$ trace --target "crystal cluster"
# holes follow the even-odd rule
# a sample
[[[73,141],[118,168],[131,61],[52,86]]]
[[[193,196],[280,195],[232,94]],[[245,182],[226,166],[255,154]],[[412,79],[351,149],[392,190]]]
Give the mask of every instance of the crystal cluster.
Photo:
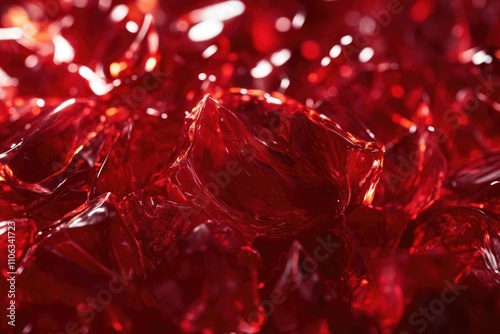
[[[0,229],[2,313],[1,333],[199,333],[206,334],[449,333],[500,333],[500,59],[500,3],[495,0],[358,0],[354,1],[140,0],[3,0],[0,4]]]

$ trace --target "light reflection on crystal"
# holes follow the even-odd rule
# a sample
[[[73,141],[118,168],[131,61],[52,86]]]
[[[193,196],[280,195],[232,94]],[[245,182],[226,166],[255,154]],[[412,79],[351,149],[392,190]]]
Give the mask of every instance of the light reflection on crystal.
[[[293,328],[304,333],[324,332],[399,333],[415,331],[408,319],[436,297],[445,279],[469,287],[436,321],[428,323],[428,333],[499,333],[500,301],[499,256],[500,204],[499,153],[500,143],[499,2],[492,0],[424,0],[405,3],[362,0],[352,2],[319,0],[286,2],[234,0],[199,1],[115,0],[3,0],[0,7],[0,236],[5,246],[9,221],[19,227],[17,259],[25,259],[25,274],[20,281],[19,326],[27,333],[66,331],[65,324],[74,320],[84,331],[100,333],[175,332],[224,332],[281,333]],[[138,278],[89,324],[74,315],[86,298],[106,285],[110,270],[141,273]],[[333,237],[338,248],[307,277],[301,277],[301,257],[328,254],[318,247],[318,235]],[[278,305],[265,322],[247,320],[254,310],[259,315],[275,290],[284,290],[288,299],[301,301],[297,310],[292,302]],[[236,162],[241,169],[226,185],[224,172]],[[253,161],[244,160],[250,146],[257,154]],[[294,291],[283,281],[289,278],[299,287]],[[207,245],[206,253],[186,245]]]

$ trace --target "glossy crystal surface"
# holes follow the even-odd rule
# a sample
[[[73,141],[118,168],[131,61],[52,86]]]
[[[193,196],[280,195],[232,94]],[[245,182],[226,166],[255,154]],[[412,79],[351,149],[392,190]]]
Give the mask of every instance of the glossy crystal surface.
[[[292,100],[278,94],[269,94],[259,91],[233,90],[217,98],[220,103],[210,96],[205,97],[187,118],[183,134],[178,145],[178,157],[166,173],[167,182],[165,186],[206,212],[213,216],[233,219],[238,228],[248,235],[263,235],[281,237],[296,233],[313,225],[319,220],[329,216],[334,218],[344,213],[347,207],[370,203],[382,164],[383,146],[377,143],[364,142],[355,138],[326,117]],[[161,179],[155,186],[162,186]]]
[[[500,3],[496,0],[335,1],[217,0],[3,0],[0,4],[0,234],[2,311],[15,301],[15,328],[3,312],[0,333],[90,333],[314,334],[495,333],[500,332]],[[8,293],[15,276],[15,298]]]

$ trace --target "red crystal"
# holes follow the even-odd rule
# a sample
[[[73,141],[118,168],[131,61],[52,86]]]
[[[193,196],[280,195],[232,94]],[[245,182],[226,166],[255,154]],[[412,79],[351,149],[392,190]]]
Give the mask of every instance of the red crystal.
[[[198,226],[178,244],[177,256],[168,261],[153,274],[148,283],[150,292],[149,297],[158,308],[167,314],[171,315],[184,333],[198,333],[204,331],[215,333],[232,332],[244,332],[253,333],[258,332],[260,324],[253,321],[254,317],[258,319],[262,311],[257,308],[258,303],[257,282],[258,255],[241,236],[226,225],[208,221]]]
[[[3,294],[1,333],[239,333],[499,333],[500,301],[500,92],[500,6],[497,0],[333,1],[159,0],[2,0],[0,10],[0,249],[4,256],[0,288]]]
[[[395,142],[388,145],[385,157],[384,170],[380,187],[376,190],[379,192],[376,203],[384,206],[387,222],[391,224],[399,222],[403,223],[411,219],[415,219],[421,211],[430,205],[439,198],[440,192],[447,170],[447,161],[440,148],[436,139],[431,132],[426,129],[415,129],[413,133],[409,133]]]
[[[139,310],[141,306],[133,307],[132,301],[137,298],[134,291],[136,283],[144,276],[144,265],[135,240],[127,229],[111,194],[105,194],[82,207],[50,227],[43,230],[38,234],[35,242],[25,254],[19,265],[19,274],[17,278],[18,290],[17,300],[19,311],[24,320],[19,326],[35,326],[37,331],[45,332],[57,327],[55,323],[44,321],[44,318],[55,316],[54,310],[61,309],[68,315],[67,321],[75,322],[80,327],[98,331],[121,332],[117,328],[130,328],[134,326],[127,314],[135,308]],[[54,305],[56,309],[49,311],[44,316],[40,309],[44,305]],[[103,312],[103,307],[109,304],[110,308]],[[39,284],[43,284],[45,289],[38,289]],[[110,297],[114,303],[109,303]]]
[[[284,270],[281,276],[272,290],[270,295],[276,305],[272,305],[274,311],[271,316],[277,333],[284,333],[294,330],[303,333],[326,333],[330,331],[329,318],[329,313],[334,312],[334,295],[328,292],[318,273],[314,271],[314,267],[307,267],[306,262],[312,259],[310,255],[305,251],[300,243],[296,241],[292,244]]]
[[[429,304],[435,298],[441,302],[439,292],[448,289],[453,288],[454,284],[460,284],[456,280],[464,268],[453,263],[453,259],[445,256],[425,255],[408,255],[403,253],[393,255],[381,261],[379,266],[373,275],[373,280],[360,288],[355,294],[353,306],[356,311],[365,313],[378,320],[382,327],[396,331],[399,323],[406,328],[409,322],[411,330],[415,332],[422,328],[417,320],[421,318],[425,319],[425,315],[417,314],[411,319],[418,319],[413,321],[407,320],[413,313],[414,304],[424,307],[428,312]],[[447,320],[445,325],[423,320],[430,326],[436,328],[456,328],[450,316],[442,318]],[[450,313],[453,317],[453,311],[445,310]],[[464,290],[463,285],[459,292]]]
[[[131,193],[120,202],[120,210],[125,218],[125,222],[129,228],[134,234],[146,259],[150,260],[154,266],[158,265],[168,259],[175,257],[179,251],[177,244],[189,232],[195,227],[205,221],[208,217],[201,214],[194,219],[186,219],[195,208],[170,201],[160,197],[146,196],[139,193]]]
[[[235,90],[218,98],[220,105],[211,97],[205,98],[188,117],[179,146],[178,158],[166,173],[172,184],[167,186],[185,197],[188,201],[216,217],[229,215],[241,230],[250,235],[286,236],[304,229],[328,214],[334,217],[341,215],[350,204],[354,206],[370,202],[382,162],[383,147],[376,143],[366,143],[355,138],[326,117],[278,94],[269,94],[258,91]],[[262,191],[268,187],[268,192]]]
[[[486,209],[500,216],[500,152],[495,153],[485,155],[478,159],[460,168],[451,175],[448,182],[448,186],[458,198],[459,202],[466,202],[470,205]]]
[[[412,254],[423,254],[427,253],[449,255],[456,256],[455,261],[471,267],[470,271],[483,271],[491,269],[491,256],[496,257],[496,244],[498,237],[493,220],[480,210],[468,207],[442,207],[432,207],[420,215],[414,224],[409,225],[400,243],[400,247],[409,248]],[[498,275],[492,275],[491,280],[499,280]]]

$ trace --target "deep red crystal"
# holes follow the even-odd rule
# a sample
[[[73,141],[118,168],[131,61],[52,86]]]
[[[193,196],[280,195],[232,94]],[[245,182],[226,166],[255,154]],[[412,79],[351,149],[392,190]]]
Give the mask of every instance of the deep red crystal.
[[[232,218],[239,229],[250,235],[286,236],[307,228],[326,216],[336,217],[344,213],[347,207],[370,203],[382,162],[383,146],[377,143],[364,142],[355,138],[325,116],[281,95],[241,89],[232,91],[218,97],[220,104],[210,96],[206,97],[187,118],[183,134],[178,147],[178,158],[165,173],[167,180],[164,185],[158,180],[156,187],[165,186],[177,197],[181,196],[194,205],[212,215]]]
[[[0,4],[0,233],[2,313],[0,333],[200,333],[205,334],[312,333],[498,333],[500,312],[500,3],[495,0],[336,1],[160,0],[3,0]]]
[[[172,317],[183,333],[199,333],[204,331],[214,333],[234,332],[255,333],[259,330],[262,311],[258,306],[257,281],[257,272],[259,261],[258,254],[243,237],[225,224],[208,221],[199,225],[179,242],[177,251],[171,260],[165,262],[150,278],[147,282],[149,291],[147,298],[164,313]]]

